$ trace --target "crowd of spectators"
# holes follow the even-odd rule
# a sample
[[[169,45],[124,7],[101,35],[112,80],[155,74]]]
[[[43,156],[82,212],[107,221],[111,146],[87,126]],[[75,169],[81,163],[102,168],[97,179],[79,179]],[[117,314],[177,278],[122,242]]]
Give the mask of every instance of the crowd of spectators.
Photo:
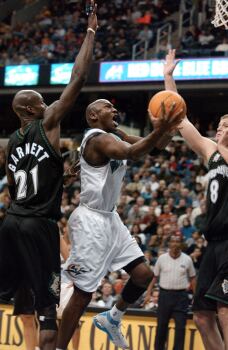
[[[78,1],[67,1],[55,0],[50,2],[50,6],[44,6],[39,14],[30,22],[16,23],[12,24],[5,22],[0,23],[0,65],[37,63],[42,64],[61,62],[73,62],[84,39],[86,27],[85,7]],[[145,39],[149,42],[149,48],[154,46],[157,28],[163,24],[170,21],[175,29],[175,24],[168,16],[179,9],[180,0],[171,1],[163,0],[143,0],[139,1],[133,0],[117,0],[110,2],[100,0],[98,9],[99,27],[94,52],[95,61],[122,60],[132,59],[132,47],[135,43]],[[208,19],[199,27],[193,23],[184,33],[179,43],[171,43],[178,48],[177,53],[179,57],[192,56],[223,56],[228,54],[228,39],[226,30],[215,28],[211,23],[212,13],[208,11]],[[160,48],[156,58],[163,58],[170,46],[165,37],[160,43]],[[26,7],[34,1],[26,0]]]
[[[50,6],[45,6],[39,14],[31,22],[17,23],[13,26],[3,22],[0,25],[0,65],[36,63],[43,64],[57,62],[72,62],[77,54],[81,45],[85,35],[87,22],[82,2],[76,1],[67,1],[55,0],[50,2]],[[132,0],[117,0],[109,2],[101,0],[98,8],[99,28],[96,41],[94,53],[94,57],[96,61],[110,60],[121,60],[130,59],[132,55],[132,45],[140,40],[147,39],[151,48],[155,40],[156,30],[168,17],[172,12],[177,10],[180,0],[176,0],[171,2],[166,0],[144,0],[140,1]]]
[[[214,28],[210,20],[205,21],[200,28],[196,25],[192,25],[187,29],[182,38],[177,52],[179,57],[192,56],[197,57],[220,56],[228,56],[228,37],[227,32],[223,29]]]
[[[206,6],[203,11],[203,1],[199,0],[194,0],[195,10],[192,14],[192,22],[188,29],[183,31],[183,35],[180,41],[179,50],[178,54],[183,57],[184,56],[201,56],[205,57],[210,56],[228,56],[228,37],[227,32],[223,26],[215,28],[211,22],[215,15],[215,2],[208,2]],[[204,20],[199,20],[200,14],[204,16]]]
[[[152,269],[158,257],[168,251],[169,239],[173,234],[182,238],[182,250],[191,256],[196,271],[198,271],[205,249],[206,244],[203,234],[203,227],[205,220],[205,196],[207,184],[207,170],[201,160],[197,158],[182,140],[171,141],[166,150],[156,155],[148,155],[142,161],[134,162],[129,162],[128,167],[117,206],[117,210],[121,218],[137,241],[144,253],[148,264]],[[129,276],[123,270],[112,273],[105,277],[100,288],[94,294],[90,306],[111,307],[120,293]],[[73,179],[64,188],[61,207],[62,217],[59,223],[60,232],[64,239],[69,243],[67,220],[74,209],[79,205],[80,197],[80,181]],[[10,203],[4,168],[5,164],[4,148],[0,148],[0,220],[3,220],[6,211]],[[150,302],[145,305],[142,298],[133,306],[156,311],[157,300],[159,291],[156,287],[152,292]],[[68,151],[77,148],[73,141],[63,141],[62,150],[66,158],[64,164],[65,171],[69,166],[72,160],[67,156]]]

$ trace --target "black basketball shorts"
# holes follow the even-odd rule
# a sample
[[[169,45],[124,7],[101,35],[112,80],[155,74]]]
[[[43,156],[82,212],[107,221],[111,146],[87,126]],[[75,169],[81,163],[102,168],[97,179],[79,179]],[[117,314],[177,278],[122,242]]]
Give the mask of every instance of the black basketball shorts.
[[[34,217],[24,217],[12,215],[7,215],[0,229],[0,300],[7,301],[14,297],[17,291],[24,285],[31,290],[34,297],[34,308],[38,310],[51,305],[59,303],[60,287],[60,260],[59,233],[57,223],[46,218]]]
[[[199,270],[199,273],[197,281],[196,292],[194,297],[193,310],[196,311],[200,311],[207,310],[216,311],[217,307],[217,302],[223,303],[228,305],[228,240],[224,241],[214,241],[209,242]]]
[[[29,288],[24,284],[20,286],[20,287],[16,292],[14,296],[14,308],[13,315],[35,315],[35,296],[32,289]]]

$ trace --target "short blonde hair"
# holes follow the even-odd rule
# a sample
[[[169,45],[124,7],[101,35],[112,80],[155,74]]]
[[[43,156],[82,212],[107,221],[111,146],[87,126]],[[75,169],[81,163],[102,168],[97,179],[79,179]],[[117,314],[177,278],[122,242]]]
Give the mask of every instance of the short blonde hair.
[[[226,115],[221,116],[220,120],[228,118],[228,114],[224,114]]]

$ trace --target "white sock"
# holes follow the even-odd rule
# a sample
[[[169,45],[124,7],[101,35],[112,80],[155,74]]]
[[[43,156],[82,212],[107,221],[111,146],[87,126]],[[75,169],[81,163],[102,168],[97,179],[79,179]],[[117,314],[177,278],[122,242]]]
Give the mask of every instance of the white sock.
[[[110,311],[110,315],[112,318],[113,319],[116,321],[120,321],[123,316],[125,312],[126,311],[122,311],[117,308],[115,304]]]

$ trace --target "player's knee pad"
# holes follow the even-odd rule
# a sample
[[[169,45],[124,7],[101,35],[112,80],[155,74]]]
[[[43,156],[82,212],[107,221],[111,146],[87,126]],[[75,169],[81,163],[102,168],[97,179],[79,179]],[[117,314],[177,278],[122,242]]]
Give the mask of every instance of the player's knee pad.
[[[124,301],[130,304],[134,303],[145,291],[146,289],[146,287],[137,286],[137,285],[133,283],[132,279],[130,278],[124,288],[122,292],[122,297]]]
[[[40,330],[57,330],[57,324],[56,320],[57,318],[56,309],[56,305],[52,305],[39,310],[38,311],[38,318],[40,326]]]

